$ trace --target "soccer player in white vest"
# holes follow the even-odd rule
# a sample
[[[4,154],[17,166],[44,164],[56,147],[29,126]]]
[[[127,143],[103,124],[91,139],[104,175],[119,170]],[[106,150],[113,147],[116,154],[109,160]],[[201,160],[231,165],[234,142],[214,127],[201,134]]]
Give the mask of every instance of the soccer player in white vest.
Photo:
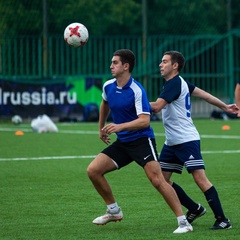
[[[165,142],[160,154],[159,161],[165,178],[175,190],[182,205],[188,209],[186,216],[190,224],[197,218],[205,214],[206,210],[202,205],[195,202],[188,196],[180,186],[170,180],[170,178],[173,172],[181,174],[184,166],[190,174],[191,173],[196,183],[204,194],[207,201],[214,214],[216,220],[211,229],[228,229],[232,227],[230,221],[224,214],[217,191],[205,174],[205,168],[200,149],[200,137],[191,117],[190,106],[191,108],[190,96],[199,97],[223,110],[224,112],[237,113],[238,107],[234,104],[227,105],[222,101],[203,90],[186,81],[179,75],[185,64],[185,58],[180,52],[174,51],[169,51],[164,53],[161,63],[159,64],[161,76],[166,80],[163,88],[156,102],[150,102],[153,112],[157,112],[162,111],[162,116],[166,137]]]
[[[194,230],[188,222],[183,212],[181,204],[174,189],[166,182],[162,174],[158,158],[153,130],[150,126],[150,105],[145,91],[141,84],[134,80],[131,75],[135,62],[135,57],[132,51],[125,49],[121,49],[114,52],[110,67],[113,79],[106,81],[103,87],[102,100],[100,107],[99,126],[99,136],[102,141],[108,145],[102,152],[98,154],[88,167],[87,172],[89,177],[98,193],[100,194],[107,206],[107,213],[93,220],[93,224],[101,225],[122,220],[123,214],[121,209],[113,196],[112,190],[107,180],[104,175],[109,172],[119,169],[126,166],[133,161],[134,161],[143,168],[148,178],[152,184],[163,197],[176,216],[178,221],[178,227],[173,233],[184,233]],[[118,139],[110,145],[110,134],[116,133]],[[111,111],[113,123],[105,124]]]

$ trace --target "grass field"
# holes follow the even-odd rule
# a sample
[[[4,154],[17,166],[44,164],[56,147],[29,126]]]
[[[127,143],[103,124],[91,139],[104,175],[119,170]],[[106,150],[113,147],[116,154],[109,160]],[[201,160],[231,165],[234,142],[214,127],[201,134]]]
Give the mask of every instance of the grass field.
[[[193,223],[194,231],[180,236],[171,233],[177,226],[176,218],[162,198],[147,180],[142,169],[134,163],[119,171],[112,172],[107,175],[118,203],[122,207],[124,215],[123,221],[116,223],[110,223],[105,226],[96,226],[91,223],[93,219],[105,212],[106,206],[91,184],[86,174],[86,168],[95,155],[106,146],[98,139],[98,128],[96,123],[58,124],[59,133],[47,133],[39,134],[31,132],[30,125],[26,123],[19,126],[14,126],[9,123],[0,123],[0,141],[1,145],[0,166],[0,240],[13,240],[17,239],[28,240],[43,240],[54,239],[58,240],[79,239],[89,240],[93,239],[100,240],[120,239],[124,240],[187,239],[204,240],[234,240],[240,239],[240,205],[239,201],[240,189],[238,185],[240,181],[240,120],[225,121],[204,119],[194,121],[202,137],[202,151],[206,167],[207,175],[218,191],[225,213],[232,221],[233,229],[216,231],[208,230],[214,222],[213,215],[203,195],[193,181],[191,176],[186,171],[180,176],[175,174],[173,180],[181,184],[190,195],[197,201],[202,203],[207,209],[206,215]],[[164,134],[161,122],[153,122],[152,125],[155,130],[159,152],[164,141]],[[227,131],[220,130],[223,125],[228,125],[232,128]],[[15,136],[16,129],[24,132],[24,136]],[[116,136],[112,136],[113,141]]]

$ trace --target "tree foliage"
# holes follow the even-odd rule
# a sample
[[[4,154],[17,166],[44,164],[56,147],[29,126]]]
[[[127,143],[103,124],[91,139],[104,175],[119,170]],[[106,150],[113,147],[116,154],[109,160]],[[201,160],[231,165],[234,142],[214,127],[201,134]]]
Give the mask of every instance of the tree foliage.
[[[65,27],[72,22],[80,22],[86,25],[93,36],[112,35],[142,35],[142,0],[66,0],[68,1],[56,0],[52,1],[48,0],[7,0],[0,0],[0,13],[1,17],[0,24],[0,35],[18,35],[23,34],[39,36],[43,34],[43,1],[47,2],[48,9],[47,14],[48,18],[48,31],[49,35],[63,34]],[[228,25],[229,17],[227,13],[227,3],[231,1],[231,22],[232,28],[240,28],[240,20],[239,16],[240,0],[174,0],[170,1],[162,0],[146,0],[147,4],[147,30],[149,35],[162,34],[210,34],[225,33],[228,29]]]

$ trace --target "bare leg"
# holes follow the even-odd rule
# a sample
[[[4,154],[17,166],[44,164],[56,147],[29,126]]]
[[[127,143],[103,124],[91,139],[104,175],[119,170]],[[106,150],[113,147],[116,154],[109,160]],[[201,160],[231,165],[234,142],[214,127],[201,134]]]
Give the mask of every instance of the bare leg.
[[[185,215],[184,214],[181,205],[181,204],[174,189],[165,180],[160,167],[159,163],[155,161],[152,161],[147,163],[144,167],[146,174],[154,187],[160,192],[167,203],[177,217]]]
[[[192,173],[192,175],[196,183],[203,193],[212,187],[212,185],[210,181],[208,179],[205,173],[205,170],[204,169],[200,169],[198,170],[194,170]]]
[[[182,188],[182,187],[175,183],[174,183],[170,180],[172,173],[173,172],[167,172],[163,171],[163,175],[166,180],[174,189],[175,190],[182,205],[188,209],[187,214],[187,218],[190,223],[194,221],[197,218],[204,215],[206,211],[206,209],[201,205],[197,203],[187,195],[185,191]]]
[[[87,169],[87,174],[98,193],[99,193],[107,205],[110,204],[114,203],[115,201],[111,188],[109,184],[104,176],[104,174],[111,171],[116,170],[116,167],[113,161],[106,155],[102,153],[100,153],[90,164]]]

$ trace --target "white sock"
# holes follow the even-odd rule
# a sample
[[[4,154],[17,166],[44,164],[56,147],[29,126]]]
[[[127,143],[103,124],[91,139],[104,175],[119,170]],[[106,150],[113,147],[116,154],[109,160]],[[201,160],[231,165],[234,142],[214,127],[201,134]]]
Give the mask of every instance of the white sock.
[[[112,213],[117,213],[119,211],[119,207],[116,201],[115,203],[114,203],[107,205],[107,209]]]
[[[186,215],[182,215],[182,216],[177,217],[178,224],[180,224],[181,221],[187,221],[186,217],[184,216]]]

